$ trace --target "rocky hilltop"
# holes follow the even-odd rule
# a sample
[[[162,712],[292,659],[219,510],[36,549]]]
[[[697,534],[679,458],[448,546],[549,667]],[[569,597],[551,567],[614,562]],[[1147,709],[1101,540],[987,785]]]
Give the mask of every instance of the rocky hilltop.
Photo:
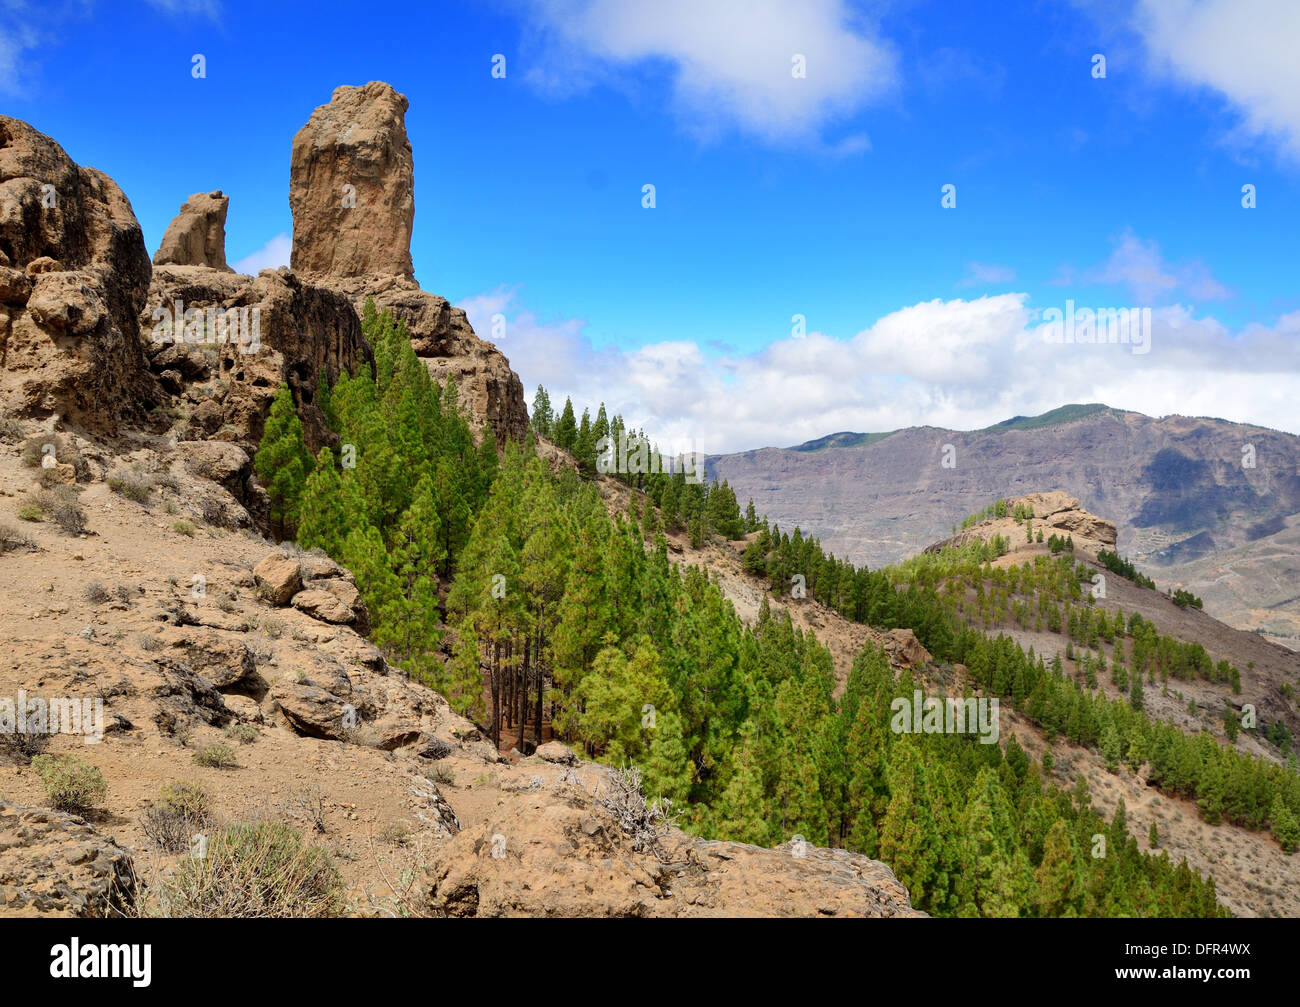
[[[960,547],[972,541],[988,542],[997,534],[1009,542],[1012,550],[1017,551],[1026,544],[1023,525],[1011,516],[1017,508],[1028,508],[1032,513],[1034,530],[1041,529],[1046,537],[1055,536],[1072,538],[1076,550],[1086,551],[1095,556],[1100,549],[1115,550],[1117,534],[1114,523],[1090,513],[1082,508],[1078,499],[1059,491],[1051,491],[1007,499],[1008,516],[1001,518],[989,518],[925,548],[924,553],[935,553],[947,547]]]
[[[1115,521],[1117,550],[1137,561],[1163,585],[1186,586],[1203,597],[1208,611],[1240,628],[1258,629],[1300,648],[1300,599],[1290,587],[1300,563],[1300,436],[1222,420],[1175,416],[1156,418],[1097,405],[1064,407],[1039,417],[1020,417],[976,432],[917,427],[881,434],[838,434],[791,448],[768,448],[708,459],[708,476],[727,479],[741,500],[753,497],[757,510],[785,528],[798,525],[838,556],[873,567],[894,563],[951,534],[952,526],[997,499],[1053,488],[1080,500],[1082,507]],[[943,466],[944,446],[951,445],[953,466]]]

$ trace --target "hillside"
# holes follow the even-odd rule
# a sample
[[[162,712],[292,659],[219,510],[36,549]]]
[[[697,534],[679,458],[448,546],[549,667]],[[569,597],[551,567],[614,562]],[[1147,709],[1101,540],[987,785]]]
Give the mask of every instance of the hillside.
[[[453,638],[432,630],[418,672],[403,671],[374,642],[389,619],[365,563],[352,568],[270,537],[287,526],[282,475],[302,474],[297,455],[259,469],[260,446],[283,428],[322,465],[347,447],[331,429],[347,377],[391,364],[399,343],[404,379],[419,386],[454,477],[473,473],[465,492],[487,493],[498,437],[516,459],[527,412],[509,362],[456,311],[403,274],[400,247],[303,223],[303,268],[242,277],[227,268],[220,236],[227,205],[220,191],[186,201],[152,267],[126,196],[103,174],[76,166],[55,142],[20,121],[0,116],[0,189],[23,204],[0,221],[3,368],[0,377],[0,611],[10,627],[0,675],[0,915],[725,916],[915,916],[906,891],[883,864],[859,854],[797,842],[767,848],[688,835],[631,780],[552,742],[527,757],[505,754],[426,682],[451,666]],[[407,103],[385,84],[337,90],[333,100],[367,128],[334,133],[328,107],[303,128],[322,135],[295,148],[295,215],[313,213],[311,161],[350,163],[409,196],[411,164],[401,119]],[[431,563],[418,568],[426,617],[437,619],[448,584]],[[61,217],[38,212],[44,176],[66,186]],[[392,413],[360,445],[363,473],[375,475],[369,454],[397,423]],[[409,238],[409,200],[383,198],[394,207],[391,232]],[[255,871],[276,864],[267,885],[228,881],[222,871]],[[455,513],[467,532],[470,517],[457,484]],[[383,302],[382,339],[376,335],[370,301]]]
[[[1155,418],[1096,405],[1072,405],[1033,418],[1018,417],[976,432],[913,427],[884,434],[838,434],[789,449],[769,448],[709,458],[708,475],[728,481],[740,499],[753,498],[758,511],[783,527],[798,526],[838,556],[873,567],[893,563],[948,535],[954,523],[995,499],[1053,488],[1079,499],[1088,510],[1109,516],[1117,524],[1118,548],[1164,585],[1193,585],[1204,598],[1208,610],[1238,628],[1257,629],[1286,644],[1300,642],[1300,600],[1285,588],[1297,563],[1291,527],[1300,508],[1300,437],[1216,419],[1174,416]],[[1251,577],[1233,578],[1239,560],[1248,560]],[[952,445],[951,467],[944,468],[944,445]]]
[[[1285,722],[1293,738],[1300,735],[1300,711],[1293,692],[1300,679],[1300,659],[1290,650],[1254,634],[1231,628],[1193,607],[1180,608],[1162,594],[1114,575],[1096,560],[1096,549],[1113,545],[1113,524],[1084,510],[1077,501],[1058,493],[1011,498],[1008,504],[1027,504],[1035,508],[1036,524],[1078,537],[1072,559],[1105,578],[1106,599],[1089,603],[1094,610],[1140,615],[1163,635],[1204,646],[1214,661],[1226,660],[1243,666],[1240,693],[1227,683],[1195,678],[1148,686],[1145,698],[1146,713],[1194,736],[1202,732],[1226,744],[1222,709],[1254,706],[1262,722]],[[1122,796],[1126,807],[1128,832],[1145,847],[1151,826],[1158,826],[1161,847],[1175,860],[1185,857],[1195,870],[1213,875],[1220,900],[1238,916],[1294,916],[1300,909],[1291,860],[1268,834],[1224,822],[1207,824],[1195,800],[1157,788],[1150,764],[1109,766],[1097,747],[1073,743],[1063,735],[1053,737],[1006,701],[1002,709],[1004,725],[1035,760],[1051,752],[1053,779],[1066,788],[1082,775],[1096,807],[1112,816]],[[822,603],[769,592],[765,583],[744,572],[743,553],[752,537],[693,550],[683,536],[674,540],[684,562],[707,565],[744,618],[756,618],[757,599],[764,596],[827,644],[836,655],[836,674],[843,687],[855,650],[869,642],[885,647],[884,633],[848,619]],[[991,633],[1003,633],[1049,662],[1058,656],[1068,677],[1084,679],[1083,649],[1076,646],[1076,658],[1067,657],[1068,637],[1007,618],[983,622],[972,607],[967,620]],[[953,540],[936,544],[926,552],[936,556],[945,546],[1005,537],[1011,549],[990,568],[1002,571],[1051,556],[1046,544],[1025,543],[1023,527],[1010,517],[979,522]],[[965,665],[936,662],[922,647],[897,665],[912,668],[927,689],[948,694],[979,686],[970,680]],[[1261,738],[1260,732],[1243,730],[1233,746],[1239,751],[1280,766],[1287,752]],[[1124,700],[1127,693],[1103,677],[1097,684],[1098,695]],[[1113,663],[1123,648],[1101,643],[1098,651]],[[991,595],[996,590],[994,580],[978,578]]]
[[[1115,522],[1064,492],[1028,490],[966,520],[958,513],[899,565],[867,570],[830,559],[816,540],[742,510],[733,485],[688,482],[683,472],[598,476],[594,445],[627,430],[621,415],[527,412],[510,363],[443,299],[422,290],[409,269],[414,179],[403,95],[374,83],[337,89],[295,137],[291,167],[295,267],[241,277],[224,263],[222,193],[191,196],[151,264],[125,195],[26,124],[5,118],[0,182],[35,200],[38,169],[68,180],[68,213],[94,240],[82,241],[46,216],[34,237],[23,213],[0,218],[6,305],[0,468],[0,612],[15,629],[0,663],[0,910],[9,915],[312,916],[1294,916],[1300,909],[1287,878],[1300,810],[1294,653],[1137,583]],[[981,448],[1146,418],[1086,407],[979,432]],[[895,451],[915,430],[786,452],[832,473],[857,451]],[[333,189],[354,172],[369,210],[360,229],[333,204]],[[945,701],[977,711],[979,725],[933,729]],[[245,877],[287,857],[293,868],[253,885]],[[90,718],[52,732],[46,709]],[[961,444],[952,478],[979,452]]]

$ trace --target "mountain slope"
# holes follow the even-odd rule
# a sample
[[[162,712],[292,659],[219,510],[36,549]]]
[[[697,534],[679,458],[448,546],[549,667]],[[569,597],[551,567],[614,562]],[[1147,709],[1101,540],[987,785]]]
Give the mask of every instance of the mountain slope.
[[[1266,540],[1283,532],[1300,509],[1300,436],[1222,420],[1173,416],[1159,419],[1096,405],[1062,407],[1040,417],[1014,419],[983,430],[965,432],[929,427],[908,428],[885,435],[838,434],[789,449],[769,448],[708,459],[709,478],[726,479],[741,500],[753,498],[757,511],[787,529],[797,524],[838,556],[874,567],[892,563],[949,534],[953,525],[993,500],[1051,488],[1078,498],[1088,510],[1107,515],[1117,523],[1119,551],[1139,562],[1162,583],[1205,582],[1208,564],[1219,554],[1261,543],[1252,553],[1259,578],[1234,583],[1232,593],[1210,590],[1205,598],[1209,610],[1247,628],[1264,628],[1277,638],[1300,638],[1300,600],[1278,596],[1271,563],[1288,570],[1294,561],[1285,541],[1268,550]]]

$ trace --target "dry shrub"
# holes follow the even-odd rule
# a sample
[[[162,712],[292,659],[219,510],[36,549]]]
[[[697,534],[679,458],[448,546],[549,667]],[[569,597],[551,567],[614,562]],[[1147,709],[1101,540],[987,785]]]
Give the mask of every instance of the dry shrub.
[[[299,833],[277,822],[234,825],[213,836],[201,857],[185,857],[174,874],[159,885],[156,903],[144,908],[144,914],[167,918],[321,918],[341,915],[345,908],[343,882],[328,853],[321,847],[306,845]]]
[[[663,853],[662,840],[674,824],[677,817],[672,813],[672,802],[665,798],[648,802],[642,790],[642,773],[636,766],[610,769],[608,781],[597,793],[595,801],[613,815],[620,827],[631,839],[634,850],[650,852],[662,858]]]
[[[0,524],[0,554],[15,551],[36,551],[36,546],[32,538],[24,532],[6,524]]]
[[[207,828],[212,822],[210,797],[204,785],[195,781],[180,781],[164,785],[155,803],[145,814],[141,824],[146,836],[159,850],[169,853],[181,852],[189,847],[193,836]]]

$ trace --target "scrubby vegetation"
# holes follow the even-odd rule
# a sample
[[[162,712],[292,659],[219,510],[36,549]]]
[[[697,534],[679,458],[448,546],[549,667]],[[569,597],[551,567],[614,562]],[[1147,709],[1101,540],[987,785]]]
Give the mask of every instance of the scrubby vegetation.
[[[107,785],[100,770],[93,765],[74,756],[40,754],[32,758],[31,766],[39,778],[48,800],[55,809],[85,815],[100,805],[107,795]]]
[[[284,825],[268,822],[230,826],[209,839],[201,857],[183,857],[173,874],[162,882],[157,896],[140,908],[144,914],[172,918],[315,918],[341,915],[345,907],[343,882],[327,851],[304,843],[300,834]]]

